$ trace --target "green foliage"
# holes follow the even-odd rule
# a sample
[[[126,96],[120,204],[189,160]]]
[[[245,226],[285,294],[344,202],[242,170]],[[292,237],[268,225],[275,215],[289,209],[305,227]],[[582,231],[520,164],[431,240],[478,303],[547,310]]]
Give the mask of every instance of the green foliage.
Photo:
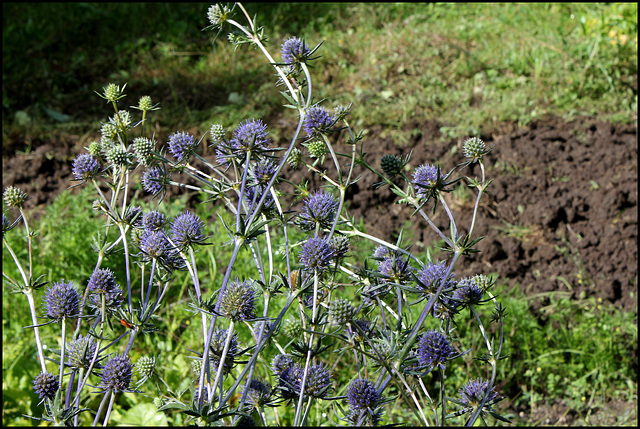
[[[275,5],[253,5],[260,21],[271,28],[270,41],[274,52],[287,35],[303,36],[311,46],[323,41],[324,74],[317,77],[320,98],[329,87],[337,96],[335,104],[354,104],[353,121],[357,126],[383,125],[383,133],[404,144],[412,137],[406,124],[434,120],[441,124],[442,135],[453,138],[481,134],[503,121],[525,124],[548,113],[568,118],[580,115],[594,115],[615,121],[631,121],[638,112],[633,79],[637,74],[637,4],[467,4],[462,7],[446,4],[344,4],[284,3]],[[224,39],[202,38],[206,4],[32,4],[27,6],[3,3],[4,72],[3,107],[10,125],[33,131],[82,129],[84,122],[101,118],[103,112],[85,95],[88,89],[98,90],[105,82],[126,83],[141,93],[130,93],[132,103],[153,88],[164,88],[167,94],[156,119],[171,130],[191,124],[205,128],[214,122],[228,126],[247,116],[268,118],[274,116],[283,102],[258,51],[234,49]]]

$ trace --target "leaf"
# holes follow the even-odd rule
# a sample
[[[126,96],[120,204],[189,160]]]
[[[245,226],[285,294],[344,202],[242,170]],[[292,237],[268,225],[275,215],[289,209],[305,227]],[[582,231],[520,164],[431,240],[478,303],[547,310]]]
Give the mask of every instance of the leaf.
[[[168,422],[166,416],[156,408],[153,404],[147,403],[141,403],[128,410],[123,416],[119,423],[138,426],[168,426]]]

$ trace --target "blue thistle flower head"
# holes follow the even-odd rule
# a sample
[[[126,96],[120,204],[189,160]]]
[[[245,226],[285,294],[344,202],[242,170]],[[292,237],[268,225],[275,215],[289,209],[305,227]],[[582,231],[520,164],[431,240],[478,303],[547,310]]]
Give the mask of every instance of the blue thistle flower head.
[[[437,262],[431,262],[418,272],[418,288],[421,289],[424,295],[429,295],[436,292],[445,276],[447,271],[446,261],[439,261]],[[443,290],[455,287],[454,274],[453,272],[449,274]]]
[[[306,270],[312,271],[315,270],[322,271],[328,268],[335,255],[335,251],[329,239],[313,236],[306,241],[302,246],[302,249],[299,256],[300,262]]]
[[[94,157],[89,154],[81,154],[75,158],[72,164],[72,172],[76,180],[83,181],[89,180],[98,174],[100,170],[100,164]]]
[[[115,392],[127,391],[129,387],[131,379],[133,366],[128,356],[116,354],[104,364],[100,385],[103,389],[117,391]]]
[[[84,368],[86,371],[90,365],[96,350],[97,344],[90,335],[84,336],[80,335],[77,339],[69,343],[66,350],[67,359],[66,363],[70,368],[79,369]],[[99,369],[101,368],[99,361],[103,359],[98,354],[94,368]]]
[[[88,284],[88,288],[90,295],[89,305],[99,311],[102,307],[102,300],[101,295],[104,295],[105,299],[105,307],[107,312],[110,313],[116,312],[119,307],[124,303],[124,293],[122,289],[115,281],[115,275],[111,270],[97,268],[90,278]]]
[[[281,47],[282,59],[284,64],[290,65],[294,66],[306,61],[310,55],[311,51],[307,45],[301,38],[295,37],[290,37],[285,40]]]
[[[263,407],[269,402],[271,396],[272,390],[272,385],[260,379],[252,379],[247,390],[246,403],[256,408]]]
[[[33,386],[34,390],[42,400],[47,399],[52,400],[54,399],[59,386],[58,378],[54,375],[47,372],[41,372],[33,381]]]
[[[182,161],[184,159],[188,159],[188,157],[194,150],[197,147],[198,143],[192,135],[188,133],[184,132],[174,132],[169,138],[168,146],[171,153],[178,161]]]
[[[142,184],[144,190],[155,196],[156,195],[164,191],[167,187],[169,178],[161,167],[155,166],[147,170],[142,174],[141,179]]]
[[[412,182],[415,186],[417,195],[422,197],[427,198],[431,195],[435,185],[437,184],[438,174],[438,168],[431,164],[424,164],[418,167],[417,167],[413,174],[414,179]]]
[[[277,170],[278,164],[270,158],[261,158],[255,165],[252,172],[252,177],[254,185],[259,185],[266,186],[271,180],[275,174]]]
[[[481,403],[487,389],[488,389],[490,381],[479,378],[477,379],[472,379],[459,390],[460,401],[467,407],[475,410]],[[501,399],[500,395],[492,388],[485,402],[484,408],[491,409],[491,405],[497,402]]]
[[[390,254],[389,250],[386,246],[382,245],[379,245],[374,251],[372,255],[375,258],[382,258],[389,255]]]
[[[240,282],[237,278],[236,281],[228,284],[221,297],[219,312],[223,317],[227,317],[235,322],[243,320],[253,319],[256,317],[255,312],[255,303],[256,291],[251,281]]]
[[[297,223],[302,230],[309,231],[315,230],[317,226],[326,229],[330,228],[335,218],[339,203],[338,199],[328,192],[322,191],[317,191],[304,201],[302,210]]]
[[[145,230],[142,234],[140,240],[140,249],[147,258],[152,259],[159,259],[165,256],[169,251],[171,249],[170,244],[163,232],[158,230]]]
[[[320,363],[319,365],[314,365],[309,367],[304,391],[304,395],[313,398],[326,398],[333,387],[330,370]],[[302,382],[302,378],[294,380],[294,384],[296,387],[296,391],[300,392]]]
[[[297,399],[300,394],[301,382],[304,374],[304,370],[298,363],[293,363],[289,366],[284,368],[283,371],[278,374],[278,381],[277,390],[280,396],[284,399]]]
[[[107,268],[105,269],[97,268],[92,274],[88,282],[88,287],[89,293],[110,293],[119,288],[115,281],[115,274],[111,270]]]
[[[265,187],[267,186],[260,185],[256,186],[250,187],[245,187],[244,198],[248,206],[248,213],[252,212],[257,205],[264,194]],[[269,191],[260,209],[260,213],[265,214],[268,218],[272,218],[276,211],[277,210],[273,196],[270,191]]]
[[[347,401],[351,410],[375,409],[378,405],[381,399],[381,395],[377,391],[374,383],[366,379],[360,378],[355,378],[349,385],[347,389]]]
[[[445,369],[446,367],[446,362],[455,356],[456,352],[447,339],[443,334],[436,330],[428,330],[421,338],[419,342],[418,352],[417,356],[419,364],[434,369],[438,368]]]
[[[184,211],[175,218],[171,224],[172,240],[178,247],[186,247],[195,244],[201,244],[206,238],[203,233],[204,224],[197,215],[188,211]]]
[[[224,346],[227,339],[227,334],[228,330],[224,328],[218,328],[213,333],[210,345],[210,361],[213,368],[218,368],[224,350]],[[236,333],[232,333],[230,342],[226,357],[225,358],[223,366],[223,374],[228,374],[232,369],[236,362],[235,359],[239,354],[238,349],[238,341]]]
[[[400,253],[395,252],[392,256],[385,256],[379,264],[378,270],[385,280],[397,284],[405,284],[411,281],[413,269],[409,261],[407,256],[400,256]]]
[[[284,354],[277,354],[273,359],[271,365],[271,369],[275,375],[279,375],[284,371],[294,365],[294,360],[290,355]]]
[[[259,119],[252,119],[243,122],[232,132],[231,147],[235,155],[244,160],[247,152],[251,152],[253,156],[258,156],[262,153],[268,150],[268,146],[270,142],[269,135],[266,124]]]
[[[166,218],[164,214],[163,214],[158,211],[152,210],[146,213],[145,213],[142,219],[142,224],[144,229],[148,231],[156,231],[161,230],[164,226],[166,222]]]
[[[73,283],[61,281],[54,284],[48,288],[44,299],[47,316],[52,320],[59,321],[65,318],[72,318],[77,317],[79,310],[79,295],[75,288]]]
[[[468,277],[459,281],[456,286],[456,289],[453,296],[454,299],[466,305],[476,305],[480,304],[484,295],[483,289],[479,287],[473,279]]]
[[[334,123],[333,119],[327,110],[323,107],[316,105],[309,108],[305,117],[303,125],[305,131],[309,137],[317,137],[328,132]]]

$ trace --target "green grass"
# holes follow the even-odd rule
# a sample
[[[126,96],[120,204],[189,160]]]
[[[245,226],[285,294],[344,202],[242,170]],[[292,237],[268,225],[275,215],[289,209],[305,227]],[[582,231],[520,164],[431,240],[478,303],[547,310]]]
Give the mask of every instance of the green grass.
[[[637,340],[636,315],[622,312],[596,299],[571,298],[568,293],[559,292],[526,297],[517,285],[511,289],[503,285],[497,287],[498,299],[509,311],[505,321],[505,352],[511,355],[498,366],[499,391],[508,398],[504,404],[506,416],[518,424],[537,423],[507,410],[521,409],[527,416],[537,407],[553,405],[554,401],[562,400],[588,424],[590,413],[597,411],[611,398],[627,401],[636,400],[636,369],[633,354]],[[73,195],[65,193],[59,197],[39,222],[32,226],[38,233],[35,239],[38,258],[34,259],[34,273],[46,272],[49,282],[64,278],[84,285],[97,258],[89,247],[91,232],[101,228],[102,222],[90,208],[93,195],[88,189]],[[33,424],[23,414],[39,416],[36,398],[31,389],[31,379],[38,370],[32,332],[22,328],[31,324],[25,298],[20,295],[8,295],[6,285],[3,291],[3,390],[4,422],[12,424]],[[159,333],[140,337],[131,354],[133,361],[150,352],[158,356],[160,374],[174,390],[188,389],[190,381],[188,349],[198,349],[197,321],[187,309],[189,281],[185,273],[179,273],[158,316]],[[208,222],[207,229],[212,246],[206,246],[196,253],[204,295],[209,296],[221,281],[231,249],[220,246],[228,239],[219,222]],[[112,423],[150,424],[147,400],[137,395],[125,394],[119,399],[120,409],[113,417]],[[448,367],[448,386],[455,391],[470,377],[483,376],[471,354]],[[474,335],[468,315],[462,313],[458,318],[458,334],[462,350],[481,348],[481,337]],[[338,361],[334,376],[339,395],[351,378],[352,359],[348,353]],[[241,278],[252,275],[250,254],[246,251],[241,253],[234,276]],[[412,414],[397,405],[387,407],[388,418],[420,424]],[[355,261],[363,261],[372,251],[370,242],[351,242]],[[7,234],[7,238],[20,257],[25,244],[18,228]],[[278,350],[270,347],[256,373],[263,377],[269,377],[268,364]],[[50,326],[43,328],[43,342],[51,347],[56,345],[56,329]],[[184,415],[168,412],[159,422],[174,425],[183,424]],[[173,216],[184,208],[184,199],[159,208]],[[13,277],[17,276],[8,252],[3,252],[3,270]],[[278,410],[280,421],[290,421],[292,411],[284,406]],[[342,289],[341,294],[359,303],[354,287]],[[251,342],[249,329],[242,325],[238,331],[241,340]],[[108,263],[122,283],[125,275],[117,265]],[[324,401],[317,411],[332,414],[330,402]],[[158,394],[152,384],[147,383],[143,390],[152,397]],[[492,310],[491,304],[479,308],[486,321]],[[270,306],[271,312],[283,305],[282,298],[275,298]],[[207,205],[196,206],[196,214],[207,216]],[[276,260],[276,269],[284,270],[283,260],[280,255]],[[533,312],[531,304],[539,299],[542,304],[539,310]],[[292,241],[302,238],[303,234],[292,229]],[[281,333],[276,339],[284,346],[288,339]],[[398,394],[397,388],[390,386],[387,395]],[[232,222],[231,216],[219,210],[224,219]],[[275,235],[274,242],[279,247],[281,238]],[[412,312],[415,319],[419,311],[417,305]],[[38,293],[36,303],[40,305],[42,293]],[[134,270],[134,284],[140,279]],[[425,383],[435,382],[427,376]],[[187,390],[185,400],[192,398]]]
[[[521,125],[550,114],[569,119],[586,114],[618,122],[634,121],[638,114],[634,78],[637,74],[637,4],[471,4],[402,4],[301,4],[270,7],[247,5],[266,28],[271,51],[277,58],[280,44],[288,34],[303,36],[311,46],[323,41],[320,61],[313,71],[318,100],[327,96],[332,104],[354,104],[353,123],[360,127],[383,126],[383,135],[405,144],[427,119],[439,122],[443,138],[462,137],[488,132],[504,121]],[[229,126],[249,116],[271,118],[281,113],[282,99],[273,85],[271,72],[256,50],[233,50],[222,36],[214,41],[214,33],[204,31],[207,5],[100,4],[76,5],[38,4],[26,8],[3,4],[3,24],[5,73],[3,89],[4,128],[31,136],[52,133],[87,133],[92,120],[104,120],[91,93],[110,82],[127,84],[132,105],[143,94],[163,102],[157,121],[162,129],[199,128],[202,133],[213,121]],[[77,22],[73,31],[63,31],[56,22]],[[28,17],[24,26],[9,18],[18,14]]]

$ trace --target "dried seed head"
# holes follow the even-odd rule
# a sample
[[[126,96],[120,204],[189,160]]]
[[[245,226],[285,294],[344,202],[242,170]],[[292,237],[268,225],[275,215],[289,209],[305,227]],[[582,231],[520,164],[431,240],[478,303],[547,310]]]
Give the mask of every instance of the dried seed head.
[[[5,189],[3,196],[5,203],[8,207],[20,207],[24,202],[27,198],[27,193],[23,192],[18,188],[10,186]]]

